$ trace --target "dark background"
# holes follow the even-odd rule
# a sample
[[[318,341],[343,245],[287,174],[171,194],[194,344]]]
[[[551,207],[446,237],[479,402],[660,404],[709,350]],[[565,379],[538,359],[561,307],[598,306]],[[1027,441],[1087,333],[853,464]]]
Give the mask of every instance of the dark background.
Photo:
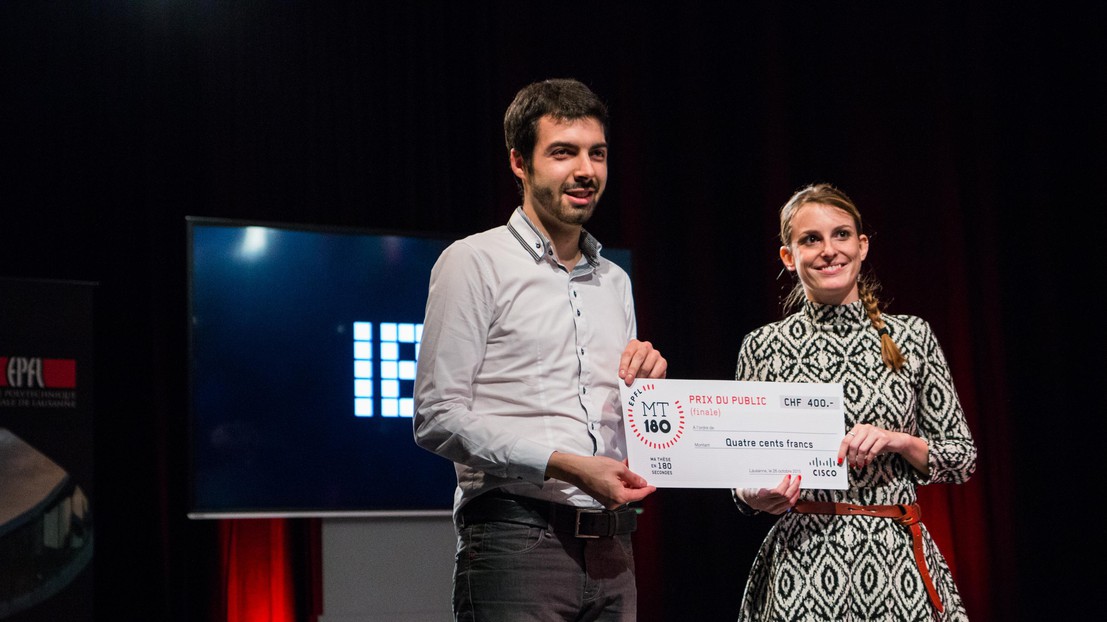
[[[502,114],[517,88],[535,79],[574,76],[607,99],[612,113],[610,187],[590,228],[603,243],[632,249],[641,335],[664,351],[673,377],[731,379],[741,336],[780,315],[775,209],[801,184],[829,180],[848,192],[864,213],[872,244],[870,257],[893,313],[912,313],[930,320],[948,356],[981,452],[977,476],[959,491],[987,510],[964,530],[979,535],[985,570],[957,580],[986,586],[965,596],[973,619],[1080,618],[1099,587],[1088,567],[1103,550],[1103,536],[1086,509],[1098,501],[1105,406],[1101,319],[1107,79],[1104,68],[1104,11],[1057,3],[728,3],[688,1],[653,9],[637,3],[421,2],[381,4],[321,2],[228,3],[168,1],[0,4],[0,276],[97,281],[96,617],[105,620],[203,620],[219,596],[216,524],[187,519],[185,215],[214,216],[463,235],[504,223],[518,200],[502,140]],[[746,572],[768,522],[741,518],[719,491],[662,491],[647,506],[653,525],[639,540],[640,560],[664,565],[643,579],[647,615],[663,620],[729,620],[735,618]]]

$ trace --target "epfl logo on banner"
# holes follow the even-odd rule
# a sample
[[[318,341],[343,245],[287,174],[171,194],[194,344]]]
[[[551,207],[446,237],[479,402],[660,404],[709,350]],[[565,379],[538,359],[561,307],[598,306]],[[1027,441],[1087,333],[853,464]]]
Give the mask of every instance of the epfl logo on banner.
[[[0,387],[36,389],[76,389],[76,359],[56,359],[36,357],[8,356],[0,356]]]

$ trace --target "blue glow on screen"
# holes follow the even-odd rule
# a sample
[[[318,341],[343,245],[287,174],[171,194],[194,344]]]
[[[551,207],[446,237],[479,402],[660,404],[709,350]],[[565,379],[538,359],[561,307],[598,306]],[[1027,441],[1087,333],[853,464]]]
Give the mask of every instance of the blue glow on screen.
[[[190,410],[193,513],[356,512],[449,511],[456,482],[452,463],[417,447],[412,438],[413,382],[430,271],[438,256],[452,240],[340,230],[193,222],[190,226],[189,307]]]
[[[412,437],[413,389],[430,270],[451,239],[385,234],[349,229],[330,229],[189,218],[189,391],[192,515],[299,513],[303,514],[450,511],[456,480],[452,463],[416,446]],[[604,255],[629,271],[630,251],[605,248]]]

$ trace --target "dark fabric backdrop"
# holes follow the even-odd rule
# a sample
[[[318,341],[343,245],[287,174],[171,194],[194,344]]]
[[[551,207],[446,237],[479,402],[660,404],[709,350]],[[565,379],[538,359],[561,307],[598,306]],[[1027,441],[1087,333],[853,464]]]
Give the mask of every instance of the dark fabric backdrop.
[[[222,620],[220,525],[187,518],[185,214],[463,234],[502,224],[518,201],[502,140],[502,112],[519,86],[539,78],[573,76],[607,98],[612,112],[610,188],[590,228],[603,242],[633,249],[641,337],[654,341],[670,361],[672,377],[730,379],[742,335],[780,316],[775,209],[801,184],[827,180],[845,189],[863,210],[872,239],[870,257],[892,311],[929,319],[944,346],[981,451],[977,475],[967,486],[926,489],[927,518],[954,567],[973,620],[1077,619],[1095,594],[1094,574],[1082,572],[1104,550],[1101,532],[1081,513],[1098,499],[1105,399],[1100,320],[1105,120],[1104,10],[1043,3],[682,2],[651,9],[638,2],[222,3],[167,1],[0,2],[0,211],[0,275],[97,281],[97,619],[110,620]],[[770,521],[739,517],[724,491],[666,491],[649,498],[638,545],[644,620],[733,620],[749,565]]]

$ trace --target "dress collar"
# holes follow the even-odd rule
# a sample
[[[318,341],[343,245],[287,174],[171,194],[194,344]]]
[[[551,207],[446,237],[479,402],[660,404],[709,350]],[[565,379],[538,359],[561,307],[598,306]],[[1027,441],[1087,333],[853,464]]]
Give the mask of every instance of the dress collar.
[[[803,304],[803,313],[807,319],[816,324],[830,324],[834,325],[849,324],[863,324],[869,321],[863,304],[860,300],[842,305],[833,305],[814,302],[806,299]]]

